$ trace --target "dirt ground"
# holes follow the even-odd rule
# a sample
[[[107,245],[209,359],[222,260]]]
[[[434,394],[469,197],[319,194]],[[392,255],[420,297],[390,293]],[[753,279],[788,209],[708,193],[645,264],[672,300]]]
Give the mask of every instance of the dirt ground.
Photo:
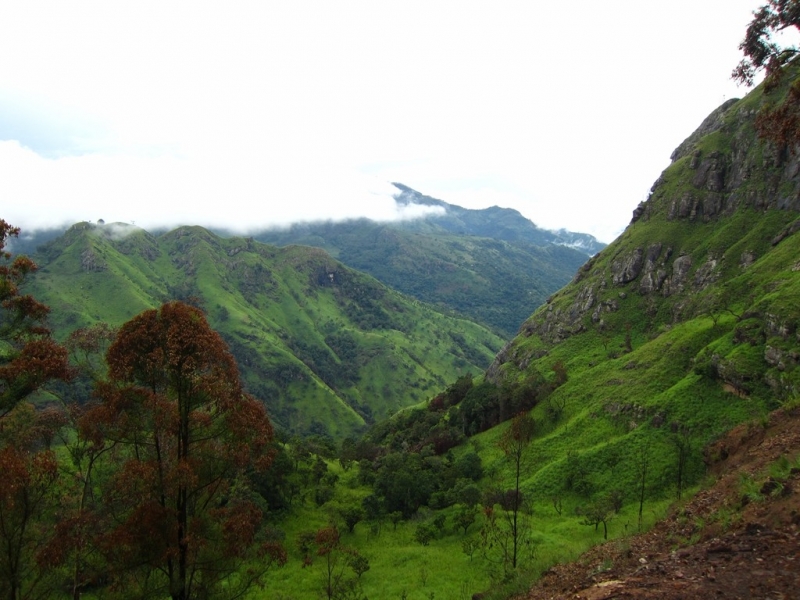
[[[706,451],[710,474],[717,478],[713,485],[673,511],[671,515],[647,533],[595,547],[574,563],[559,565],[547,571],[526,597],[517,600],[568,599],[572,600],[651,599],[800,599],[800,469],[785,469],[773,479],[774,463],[784,456],[793,464],[800,451],[800,409],[773,412],[768,423],[741,425]]]

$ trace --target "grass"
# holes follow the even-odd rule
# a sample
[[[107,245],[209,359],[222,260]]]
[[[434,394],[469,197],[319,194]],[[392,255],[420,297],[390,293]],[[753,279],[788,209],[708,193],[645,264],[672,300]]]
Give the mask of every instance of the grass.
[[[452,508],[444,511],[448,518],[444,535],[423,546],[414,540],[414,531],[424,517],[399,523],[395,531],[390,523],[382,523],[379,536],[372,534],[368,523],[359,523],[352,534],[342,532],[342,544],[355,548],[370,560],[370,569],[361,578],[364,593],[368,598],[386,599],[406,597],[410,600],[429,598],[431,593],[439,600],[460,600],[492,586],[491,598],[505,598],[512,592],[523,592],[543,572],[555,564],[574,560],[592,546],[603,541],[602,527],[597,531],[582,524],[571,510],[564,510],[561,516],[556,515],[549,502],[537,502],[533,509],[533,559],[510,580],[493,579],[493,571],[478,551],[470,558],[462,549],[463,539],[478,537],[479,523],[473,524],[465,537],[461,531],[453,532],[451,525]],[[255,599],[279,598],[297,600],[314,597],[319,593],[323,568],[319,559],[311,566],[304,567],[302,557],[298,549],[290,544],[302,531],[314,530],[326,526],[330,519],[330,506],[317,507],[306,504],[281,522],[290,551],[287,566],[271,573],[266,590],[250,595]],[[609,539],[623,541],[636,530],[637,506],[627,505],[609,524]],[[343,474],[332,505],[351,502],[369,490],[352,487],[354,473]],[[648,503],[645,512],[645,528],[651,527],[657,519],[665,514],[670,501],[662,499]]]
[[[171,299],[197,298],[207,312],[210,324],[224,336],[236,358],[250,391],[265,401],[277,426],[289,433],[325,433],[337,439],[361,432],[369,421],[385,418],[399,409],[425,400],[459,375],[485,369],[504,341],[481,325],[441,311],[388,289],[372,278],[344,267],[320,250],[295,246],[280,249],[239,238],[222,239],[199,227],[184,227],[156,238],[138,230],[125,239],[112,239],[102,227],[79,223],[35,257],[42,267],[26,291],[51,306],[56,336],[63,339],[72,330],[102,321],[118,326],[144,310]],[[354,346],[351,354],[339,356],[328,343],[331,332],[345,332]],[[97,271],[85,270],[87,253],[93,255]]]

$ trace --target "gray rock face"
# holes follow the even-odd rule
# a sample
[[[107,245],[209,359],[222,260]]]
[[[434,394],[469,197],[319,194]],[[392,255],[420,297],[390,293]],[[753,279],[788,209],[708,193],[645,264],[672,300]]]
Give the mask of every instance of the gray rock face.
[[[619,305],[616,299],[610,299],[599,303],[596,307],[591,316],[592,322],[598,324],[602,323],[604,314],[608,313],[615,312],[619,309]]]
[[[646,272],[652,271],[655,268],[657,259],[658,259],[661,253],[662,247],[662,242],[657,242],[649,246],[645,257],[644,270]]]
[[[739,101],[733,98],[728,100],[710,114],[693,133],[674,150],[670,158],[674,162],[687,155],[694,150],[694,146],[700,138],[721,128],[724,124],[724,117],[729,108]]]
[[[781,350],[768,345],[765,348],[764,359],[768,364],[781,370],[785,370],[785,365],[783,357]]]
[[[666,217],[670,220],[683,219],[708,221],[733,212],[746,205],[760,210],[776,209],[785,210],[800,210],[800,153],[789,154],[771,143],[762,144],[760,153],[752,153],[753,144],[752,129],[743,125],[752,124],[756,114],[754,109],[740,108],[734,113],[729,110],[736,102],[731,99],[713,112],[694,133],[685,140],[672,154],[673,162],[689,156],[687,166],[694,172],[690,180],[692,190],[685,190],[671,200]],[[716,150],[705,153],[697,147],[701,137],[720,130],[730,135],[728,146],[724,152]],[[749,181],[754,174],[765,179],[765,186],[761,189],[740,190],[741,186]],[[650,199],[637,211],[644,212],[650,209]],[[663,173],[653,190],[665,180]]]
[[[81,270],[89,272],[98,272],[106,270],[106,263],[95,253],[93,249],[89,248],[82,252],[81,257]]]
[[[697,291],[704,289],[719,279],[720,274],[718,269],[719,261],[710,255],[707,261],[697,269],[694,278],[694,287]]]
[[[574,319],[579,317],[589,311],[596,302],[596,294],[594,290],[591,286],[586,286],[578,293],[571,309],[571,315]]]
[[[701,197],[695,195],[690,192],[685,192],[680,198],[672,201],[666,218],[671,221],[678,219],[686,219],[692,221],[699,219],[705,222],[709,221],[713,218],[723,214],[727,207],[723,194],[719,193],[709,193]]]
[[[796,323],[792,322],[788,322],[775,314],[767,313],[764,317],[764,321],[766,334],[770,337],[778,337],[787,341],[791,340],[793,336],[797,336],[798,341],[800,341],[800,329]]]
[[[644,202],[640,202],[636,209],[634,209],[631,221],[631,223],[634,223],[640,219],[646,210],[646,205]]]
[[[671,221],[677,219],[685,219],[696,213],[698,202],[696,198],[688,192],[683,194],[680,199],[674,199],[671,204],[668,212],[667,219]]]
[[[666,297],[683,291],[684,290],[689,271],[692,265],[692,260],[690,256],[687,255],[678,257],[673,263],[672,268],[672,274],[665,283],[663,287],[663,295]]]
[[[719,192],[724,189],[725,173],[725,163],[719,152],[712,152],[709,156],[701,160],[692,182],[695,187],[715,192]]]
[[[788,237],[800,230],[800,219],[798,219],[788,225],[771,241],[771,245],[775,246]]]
[[[662,244],[658,242],[648,247],[644,262],[644,265],[639,287],[639,292],[644,295],[649,294],[660,289],[666,278],[666,272],[662,269],[658,269],[658,260],[662,251]]]
[[[667,273],[662,269],[657,269],[659,270],[649,272],[642,275],[640,282],[639,290],[641,294],[646,295],[650,294],[661,289],[667,277]]]
[[[643,264],[644,251],[640,248],[636,248],[632,253],[624,257],[613,262],[611,267],[612,273],[612,282],[616,285],[624,285],[636,279],[640,274]]]
[[[740,266],[742,269],[746,269],[752,265],[756,259],[756,254],[752,251],[746,251],[742,253],[740,260]]]

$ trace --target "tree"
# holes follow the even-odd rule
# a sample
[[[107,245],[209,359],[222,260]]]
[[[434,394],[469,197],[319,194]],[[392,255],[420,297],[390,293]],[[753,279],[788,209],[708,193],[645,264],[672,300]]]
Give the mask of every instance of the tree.
[[[364,519],[365,515],[364,511],[359,507],[347,507],[340,511],[340,515],[346,526],[349,533],[353,533],[355,526]]]
[[[353,549],[342,546],[338,529],[334,526],[329,526],[316,531],[314,542],[317,548],[317,554],[324,562],[321,576],[324,597],[330,600],[346,600],[351,598],[360,600],[364,597],[361,591],[360,578],[369,568],[369,561]],[[350,567],[356,577],[347,578],[344,567]]]
[[[348,556],[347,561],[348,565],[355,574],[358,579],[360,579],[362,575],[370,569],[369,559],[352,549]]]
[[[676,455],[676,487],[677,499],[680,500],[686,481],[687,470],[691,456],[693,452],[693,443],[691,430],[688,426],[677,424],[673,424],[674,430],[672,436],[672,440],[675,447]]]
[[[562,360],[558,360],[553,364],[552,369],[554,373],[553,387],[556,388],[564,384],[568,380],[568,376],[566,366]]]
[[[29,597],[40,590],[41,574],[36,567],[35,556],[46,530],[43,519],[52,510],[58,473],[55,455],[49,447],[56,430],[63,424],[62,414],[53,410],[37,410],[25,400],[51,380],[69,380],[72,376],[66,349],[51,339],[49,329],[44,325],[50,309],[29,295],[22,294],[21,287],[29,275],[36,271],[36,264],[25,256],[13,257],[5,248],[9,239],[18,236],[19,230],[0,218],[0,595],[12,600]]]
[[[739,83],[752,86],[758,73],[765,72],[764,86],[767,94],[775,91],[786,81],[791,64],[800,51],[796,46],[783,47],[773,40],[773,35],[791,29],[800,30],[800,2],[796,0],[770,0],[753,13],[753,18],[747,28],[745,36],[739,47],[745,55],[732,74],[732,78]],[[766,106],[759,114],[756,121],[756,128],[761,136],[777,143],[781,146],[792,148],[800,141],[800,80],[792,82],[785,98],[779,103]]]
[[[583,517],[582,524],[591,526],[595,525],[595,531],[597,531],[599,524],[603,524],[604,539],[607,539],[607,524],[619,510],[619,505],[618,500],[613,494],[609,494],[590,503],[584,507],[577,507],[576,514]]]
[[[454,524],[457,529],[463,529],[465,537],[469,527],[475,522],[477,511],[475,507],[462,506],[454,517]]]
[[[650,439],[646,437],[641,440],[635,452],[634,457],[636,468],[639,501],[638,514],[638,528],[641,532],[643,521],[643,508],[647,484],[647,477],[651,459],[650,454]]]
[[[432,524],[428,523],[421,523],[416,527],[414,534],[414,539],[423,546],[428,546],[431,540],[436,537],[436,532]]]
[[[536,427],[535,421],[526,413],[521,413],[512,419],[509,427],[501,436],[499,443],[500,448],[511,465],[514,482],[514,487],[508,490],[498,498],[505,517],[503,525],[497,517],[497,513],[492,506],[486,506],[484,512],[486,519],[482,534],[486,546],[491,546],[500,550],[500,559],[505,569],[516,569],[519,563],[521,547],[528,542],[528,529],[523,512],[523,495],[521,489],[521,478],[526,452],[533,438]]]
[[[94,390],[98,400],[79,420],[79,435],[97,446],[116,444],[113,454],[116,470],[103,484],[107,520],[96,541],[109,562],[111,579],[135,593],[165,594],[176,600],[222,594],[235,597],[261,581],[269,566],[286,562],[285,550],[272,540],[259,538],[262,514],[244,485],[246,472],[270,467],[273,430],[263,405],[242,390],[236,365],[221,337],[210,328],[201,310],[178,301],[144,312],[123,325],[107,353],[108,380],[99,382]]]
[[[41,592],[41,574],[37,568],[35,560],[39,545],[47,530],[43,521],[44,517],[52,508],[55,502],[55,485],[58,475],[55,453],[48,449],[35,451],[40,423],[37,414],[30,404],[23,404],[15,409],[6,419],[0,440],[0,552],[0,595],[9,600],[34,597],[35,592]]]
[[[32,297],[21,293],[20,288],[28,276],[37,270],[36,264],[27,257],[18,255],[11,261],[11,254],[5,250],[9,238],[18,236],[19,230],[0,218],[0,421],[12,411],[17,404],[49,381],[55,379],[68,380],[72,376],[66,349],[50,338],[50,330],[44,325],[50,309]]]

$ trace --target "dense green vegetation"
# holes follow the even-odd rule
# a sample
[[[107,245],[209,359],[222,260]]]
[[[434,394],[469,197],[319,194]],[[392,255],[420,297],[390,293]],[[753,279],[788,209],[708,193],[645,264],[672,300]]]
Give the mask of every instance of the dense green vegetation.
[[[415,204],[438,207],[442,212],[422,218],[390,223],[379,223],[364,219],[342,222],[299,224],[286,229],[270,230],[255,234],[256,239],[280,245],[301,244],[323,248],[348,266],[370,274],[394,289],[445,309],[451,309],[491,327],[507,338],[514,335],[522,321],[551,294],[568,282],[574,273],[590,256],[605,246],[591,236],[569,232],[553,232],[539,228],[514,210],[496,207],[480,210],[465,209],[425,196],[400,184],[395,184],[401,192],[397,199],[399,205]]]
[[[750,421],[757,428],[770,410],[800,397],[800,254],[795,240],[798,230],[799,159],[755,139],[752,116],[762,100],[760,90],[741,101],[727,103],[712,123],[687,140],[621,237],[581,269],[575,279],[526,321],[517,337],[503,349],[483,379],[460,378],[423,408],[407,410],[373,427],[357,446],[358,474],[345,476],[337,493],[357,493],[385,511],[382,538],[397,518],[399,535],[375,545],[354,535],[349,541],[367,555],[379,556],[362,580],[365,591],[372,575],[404,582],[410,597],[468,597],[461,586],[470,578],[469,591],[490,584],[499,598],[552,560],[558,560],[601,538],[623,536],[646,525],[662,508],[702,482],[706,445],[737,423]],[[502,544],[490,528],[505,521],[514,497],[514,471],[501,442],[510,425],[497,423],[529,408],[536,429],[527,447],[520,488],[533,556],[522,556],[522,567],[514,570],[495,552]],[[477,541],[459,565],[448,562],[438,588],[418,576],[430,562],[450,560],[471,531]],[[399,556],[416,541],[422,560],[406,559],[401,566],[381,550],[389,546]],[[281,591],[289,597],[303,597],[303,593],[281,578]],[[470,505],[478,496],[480,509],[469,525]],[[402,494],[407,481],[419,482],[414,494]],[[446,556],[427,554],[431,548],[446,548]],[[399,588],[384,597],[404,597]],[[387,473],[397,473],[397,487]]]
[[[265,402],[278,427],[290,433],[318,433],[340,438],[363,430],[365,426],[406,406],[423,401],[444,386],[453,373],[479,373],[503,344],[501,339],[476,323],[449,315],[390,290],[368,276],[349,269],[320,250],[296,246],[281,249],[244,238],[223,239],[199,227],[185,227],[156,237],[132,226],[81,223],[44,247],[36,257],[40,270],[28,289],[53,308],[52,322],[57,337],[63,339],[72,330],[102,321],[116,327],[143,310],[177,298],[203,307],[213,327],[224,336],[240,366],[247,389]]]
[[[519,592],[554,561],[571,559],[591,544],[646,529],[672,503],[703,484],[707,445],[738,422],[761,428],[772,408],[798,404],[800,388],[800,158],[778,146],[756,140],[753,117],[765,99],[760,89],[743,100],[726,103],[681,146],[622,236],[580,268],[574,279],[531,315],[481,376],[477,367],[499,342],[484,329],[404,298],[318,250],[295,246],[278,248],[239,238],[223,239],[199,228],[184,228],[156,237],[141,231],[80,224],[41,251],[42,272],[29,288],[54,307],[52,320],[62,332],[97,322],[128,323],[117,337],[107,329],[89,329],[66,339],[78,376],[65,368],[66,354],[41,327],[44,315],[37,304],[19,301],[16,284],[33,271],[29,262],[4,263],[0,357],[0,461],[7,476],[0,488],[0,516],[19,518],[20,491],[36,502],[22,515],[29,526],[0,560],[15,599],[35,588],[45,596],[126,596],[121,580],[156,597],[193,598],[179,586],[164,588],[165,561],[203,555],[220,567],[197,581],[220,598],[246,588],[250,598],[466,598],[488,587],[487,599]],[[275,437],[248,395],[243,397],[224,346],[199,312],[182,302],[163,306],[161,315],[176,311],[193,324],[171,329],[188,361],[168,359],[176,344],[152,345],[141,324],[153,316],[130,319],[136,313],[174,297],[203,306],[242,368],[244,386],[267,402],[278,428]],[[176,513],[179,529],[198,525],[194,539],[212,540],[193,555],[171,525],[142,528],[143,523],[169,523]],[[163,447],[195,445],[202,451],[197,459],[164,460]],[[264,431],[250,453],[246,437],[248,415]],[[188,520],[187,493],[204,499],[196,521]],[[198,346],[186,331],[199,324],[205,344]],[[218,423],[222,416],[236,420],[239,430]],[[76,516],[99,515],[90,528]],[[183,364],[203,366],[184,377]],[[168,511],[164,498],[178,490]]]

